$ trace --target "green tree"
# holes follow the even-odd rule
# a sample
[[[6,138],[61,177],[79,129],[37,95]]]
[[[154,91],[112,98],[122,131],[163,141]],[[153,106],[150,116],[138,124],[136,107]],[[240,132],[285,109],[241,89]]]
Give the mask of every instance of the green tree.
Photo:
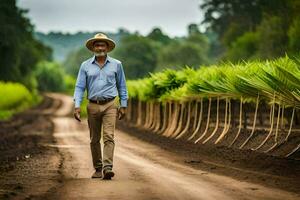
[[[198,68],[201,64],[206,64],[208,61],[206,52],[204,52],[200,45],[185,41],[174,41],[169,45],[165,46],[160,53],[158,59],[158,66],[156,70],[157,71],[159,71],[165,68],[179,69],[187,65],[194,68]]]
[[[258,45],[258,51],[257,53],[261,59],[269,59],[278,57],[282,56],[286,53],[287,53],[288,42],[287,31],[286,33],[287,28],[287,24],[286,24],[284,19],[280,17],[276,16],[273,16],[269,17],[265,17],[261,24],[259,25],[257,29],[257,33],[259,34]]]
[[[167,35],[163,33],[161,29],[157,27],[153,29],[147,36],[148,38],[152,39],[152,40],[162,44],[162,45],[166,45],[170,43],[172,39]]]
[[[63,68],[65,69],[66,73],[67,73],[74,77],[78,77],[77,76],[81,63],[92,56],[92,53],[85,47],[83,47],[79,49],[71,52],[68,54],[63,64]]]
[[[273,1],[257,0],[248,1],[240,0],[204,0],[201,6],[205,13],[204,19],[202,23],[206,24],[210,30],[214,32],[218,35],[222,45],[221,49],[229,52],[225,53],[225,58],[232,58],[235,60],[250,58],[251,59],[255,57],[265,59],[277,57],[282,55],[290,49],[292,45],[297,44],[295,38],[297,28],[290,28],[289,38],[287,32],[291,26],[291,22],[299,16],[300,5],[299,1],[287,0],[271,0]],[[258,42],[257,46],[253,43],[254,41]],[[297,26],[294,21],[294,26],[297,27]],[[237,50],[241,47],[241,51]]]
[[[299,52],[300,50],[300,20],[300,16],[295,18],[294,19],[290,27],[289,28],[288,32],[289,44],[289,51],[294,52]]]
[[[241,0],[204,0],[200,7],[200,8],[204,10],[204,18],[203,23],[208,25],[222,37],[224,34],[233,23],[236,25],[240,26],[240,29],[244,29],[244,31],[238,30],[242,33],[248,31],[254,31],[255,27],[262,21],[264,14],[273,15],[286,15],[286,11],[289,10],[288,8],[292,1],[293,0],[274,0],[270,1],[266,0],[253,0],[249,1]]]
[[[123,38],[118,48],[114,51],[113,55],[118,59],[122,61],[124,68],[125,73],[127,78],[132,79],[140,78],[146,76],[155,69],[157,62],[157,50],[156,52],[157,47],[153,41],[148,38],[135,34]]]
[[[194,24],[190,24],[189,26],[188,24],[188,37],[186,38],[185,39],[186,42],[189,42],[197,45],[202,49],[201,52],[205,54],[207,54],[209,50],[209,41],[207,36],[200,32],[198,25]]]
[[[37,63],[41,60],[46,59],[51,60],[51,49],[45,46],[41,43],[36,40],[33,36],[33,27],[30,22],[25,16],[28,11],[17,8],[15,0],[8,1],[0,1],[0,22],[1,26],[0,37],[0,53],[1,57],[0,62],[0,80],[9,81],[16,81],[25,83],[28,88],[31,85],[27,85],[29,78]]]
[[[196,34],[196,35],[200,33],[200,31],[198,25],[194,23],[190,24],[188,26],[188,35],[192,35]]]
[[[256,24],[260,23],[262,11],[261,0],[254,0],[250,1],[238,0],[233,1],[231,0],[204,0],[200,7],[204,10],[204,19],[202,23],[207,24],[222,37],[231,25],[233,23],[249,27],[249,29],[253,28]]]
[[[248,60],[254,58],[255,58],[255,54],[257,53],[258,47],[258,34],[255,32],[246,32],[245,34],[237,38],[236,41],[233,42],[226,53],[225,58],[233,62],[241,60]]]

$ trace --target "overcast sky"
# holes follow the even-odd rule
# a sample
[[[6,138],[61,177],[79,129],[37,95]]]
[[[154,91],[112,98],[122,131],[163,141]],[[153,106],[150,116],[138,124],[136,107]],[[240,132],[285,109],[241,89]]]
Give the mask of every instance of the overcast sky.
[[[187,25],[191,23],[200,23],[203,18],[203,14],[199,8],[201,0],[115,0],[34,0],[18,0],[18,7],[29,9],[28,17],[35,26],[35,30],[43,32],[56,31],[68,32],[73,33],[79,31],[107,31],[116,32],[120,26],[132,32],[137,30],[142,34],[147,34],[151,31],[153,27],[160,27],[166,33],[171,36],[182,36],[187,34]]]

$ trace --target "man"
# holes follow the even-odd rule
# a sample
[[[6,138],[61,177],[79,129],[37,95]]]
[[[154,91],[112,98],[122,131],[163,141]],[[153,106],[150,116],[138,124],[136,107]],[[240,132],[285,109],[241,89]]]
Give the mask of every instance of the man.
[[[114,141],[114,136],[116,117],[120,120],[125,116],[127,104],[128,94],[126,87],[126,80],[121,62],[107,55],[107,53],[113,50],[115,46],[115,42],[102,33],[98,33],[86,42],[86,47],[95,54],[93,57],[83,62],[80,67],[75,87],[74,98],[75,103],[74,116],[80,122],[80,105],[82,101],[85,89],[87,89],[87,98],[90,100],[87,106],[89,133],[90,131],[90,145],[95,171],[91,178],[102,178],[102,171],[103,173],[103,179],[110,179],[114,176],[113,167],[113,158],[115,142]],[[118,94],[120,101],[120,107],[118,108],[114,100]],[[100,143],[101,131],[103,138],[103,157]]]

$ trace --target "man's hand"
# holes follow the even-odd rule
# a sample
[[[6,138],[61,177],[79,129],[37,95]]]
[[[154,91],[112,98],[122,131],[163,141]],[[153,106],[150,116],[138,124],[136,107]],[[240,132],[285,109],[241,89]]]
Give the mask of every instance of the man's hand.
[[[80,111],[81,113],[80,108],[75,108],[74,111],[74,118],[80,122],[81,122],[80,115]]]
[[[124,118],[126,114],[126,108],[124,107],[120,107],[118,110],[118,119],[120,120]]]

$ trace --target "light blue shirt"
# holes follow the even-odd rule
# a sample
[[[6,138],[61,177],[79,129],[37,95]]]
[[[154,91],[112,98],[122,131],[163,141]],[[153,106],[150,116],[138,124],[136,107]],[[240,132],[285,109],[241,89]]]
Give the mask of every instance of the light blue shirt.
[[[80,67],[75,87],[74,96],[75,107],[80,107],[83,97],[85,89],[87,89],[87,98],[91,100],[101,100],[114,97],[119,96],[120,102],[120,107],[127,107],[128,92],[127,92],[125,75],[123,69],[122,63],[120,61],[108,56],[106,58],[105,63],[101,69],[94,55],[93,57],[83,62]]]

